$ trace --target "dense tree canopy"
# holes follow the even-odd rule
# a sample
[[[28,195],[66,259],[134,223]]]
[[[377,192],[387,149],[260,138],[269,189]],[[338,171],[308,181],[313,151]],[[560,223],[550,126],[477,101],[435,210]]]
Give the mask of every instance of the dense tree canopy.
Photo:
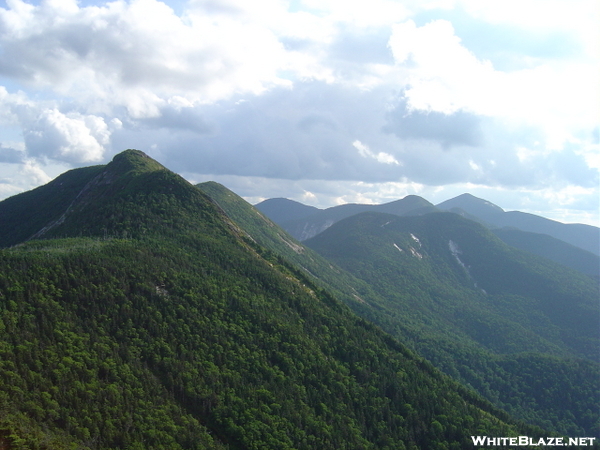
[[[203,193],[139,152],[130,150],[118,156],[85,185],[61,217],[43,230],[38,239],[0,252],[0,436],[11,448],[218,449],[443,449],[472,447],[470,435],[546,435],[543,431],[518,423],[477,395],[459,385],[372,324],[360,318],[328,292],[312,283],[302,272],[246,237]]]

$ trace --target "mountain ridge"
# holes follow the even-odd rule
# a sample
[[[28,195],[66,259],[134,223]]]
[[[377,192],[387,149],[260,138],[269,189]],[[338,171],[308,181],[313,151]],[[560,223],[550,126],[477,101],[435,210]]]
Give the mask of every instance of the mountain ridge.
[[[490,202],[476,197],[470,194],[464,194],[441,203],[436,206],[444,211],[454,208],[459,208],[467,213],[480,219],[492,227],[513,227],[528,232],[546,234],[600,256],[600,229],[591,225],[579,224],[567,224],[532,214],[519,211],[506,211]]]
[[[523,373],[538,370],[525,365],[517,369],[516,360],[520,352],[536,352],[536,358],[548,373],[558,377],[572,366],[571,358],[585,358],[583,373],[587,373],[587,391],[592,397],[580,396],[578,402],[587,403],[576,413],[579,422],[595,433],[598,417],[591,422],[586,419],[587,409],[600,399],[598,353],[600,342],[598,334],[598,285],[591,279],[552,262],[509,247],[483,226],[451,213],[434,213],[422,216],[398,216],[367,212],[344,219],[304,243],[352,274],[370,284],[388,302],[381,305],[395,321],[395,329],[400,339],[442,369],[474,387],[512,412],[517,413],[516,404],[522,404],[521,393],[514,389]],[[530,385],[521,387],[530,393],[529,401],[533,404],[551,406],[552,412],[530,409],[526,413],[537,423],[543,423],[552,415],[556,423],[569,420],[564,414],[562,396],[566,389],[577,391],[578,387],[560,384],[557,380],[544,388],[557,393],[549,397],[541,396]],[[383,329],[393,330],[394,322],[382,323]],[[522,365],[528,357],[521,357]],[[571,378],[579,376],[573,371]]]
[[[565,416],[558,420],[564,406],[563,395],[570,395],[575,403],[586,406],[581,409],[573,409],[577,422],[592,431],[595,425],[585,418],[588,399],[599,398],[592,381],[598,373],[597,364],[581,360],[572,360],[568,349],[562,344],[558,346],[534,333],[526,335],[522,324],[516,329],[521,336],[520,351],[537,349],[538,353],[516,355],[493,353],[483,347],[481,343],[476,344],[470,323],[474,319],[483,325],[491,321],[472,313],[458,323],[466,333],[460,345],[452,339],[457,333],[456,325],[441,324],[430,312],[440,308],[440,300],[433,302],[419,296],[409,306],[398,302],[387,303],[386,298],[406,289],[397,287],[382,295],[374,290],[384,282],[378,280],[372,286],[352,276],[330,259],[330,265],[318,263],[319,259],[312,254],[312,250],[288,235],[240,197],[218,183],[210,182],[197,185],[220,204],[228,215],[261,244],[282,255],[299,266],[326,288],[335,292],[358,314],[367,318],[395,336],[414,350],[418,350],[438,367],[470,386],[504,409],[536,423],[544,423],[550,428],[563,427],[563,433],[577,433],[577,427]],[[399,239],[389,246],[391,256],[398,254],[400,247],[418,263],[418,254],[427,259],[414,237],[421,236],[416,226],[406,237],[405,245]],[[428,308],[419,313],[432,323],[430,331],[422,332],[421,326],[415,327],[419,317],[407,317],[408,310],[421,311],[424,307]],[[541,367],[548,373],[543,383],[533,374]],[[380,225],[397,220],[397,216],[385,216]],[[446,243],[445,250],[451,263],[457,264]],[[339,244],[344,251],[354,248],[352,242]],[[474,288],[473,282],[462,269],[464,281]],[[356,255],[356,260],[369,261],[367,253]],[[568,379],[581,379],[574,389]],[[432,285],[432,280],[422,279],[421,286]],[[353,218],[347,218],[331,227],[336,228]],[[576,391],[580,388],[587,392],[582,396]],[[548,391],[557,393],[550,395],[539,395]],[[522,398],[526,391],[528,396],[527,403]],[[480,228],[491,239],[490,232]],[[396,277],[401,270],[392,271]],[[507,322],[500,329],[506,330]],[[463,295],[474,295],[461,291]],[[547,353],[539,353],[543,348]],[[475,309],[482,308],[474,304]]]
[[[464,447],[472,445],[470,436],[480,430],[499,436],[521,435],[545,436],[548,432],[519,422],[446,376],[376,326],[355,315],[332,294],[311,282],[301,270],[254,242],[226,216],[209,197],[177,175],[144,159],[140,153],[129,151],[94,174],[104,173],[71,205],[62,222],[47,230],[41,240],[32,240],[0,250],[0,435],[12,446],[95,449],[106,448],[155,449],[212,448],[280,450],[330,448],[353,450],[404,448]],[[33,194],[39,199],[55,191],[55,184]],[[85,183],[81,181],[68,198],[75,199]],[[18,220],[17,213],[4,215],[8,224]]]
[[[509,229],[519,230],[523,233],[535,233],[531,236],[539,245],[533,245],[522,237],[518,239],[508,232],[497,232],[501,238],[505,236],[509,244],[526,251],[545,257],[596,278],[600,275],[597,268],[600,263],[600,229],[591,225],[577,224],[565,224],[542,217],[516,211],[507,212],[495,204],[466,193],[434,206],[428,201],[417,196],[408,196],[404,199],[377,205],[355,204],[341,205],[329,208],[307,215],[299,208],[306,206],[298,202],[289,203],[294,207],[295,220],[288,220],[286,215],[269,216],[274,207],[262,211],[298,240],[303,241],[320,233],[337,221],[356,213],[367,211],[387,212],[398,215],[419,215],[436,211],[449,211],[484,225],[492,230]],[[422,204],[394,211],[393,205],[402,204],[405,199],[418,199]],[[564,253],[556,250],[551,251],[541,246],[541,242],[545,242],[553,248],[562,247]],[[564,243],[554,242],[540,235],[546,235]],[[256,205],[258,210],[267,200]],[[582,250],[582,252],[574,250],[570,245]],[[343,214],[335,213],[341,209]]]
[[[287,205],[294,208],[286,215],[276,215],[273,220],[293,236],[300,241],[308,239],[318,234],[338,221],[355,214],[367,211],[375,211],[391,213],[399,215],[410,214],[416,215],[434,211],[435,207],[429,202],[421,197],[414,195],[410,195],[401,199],[378,205],[352,203],[334,206],[323,210],[313,211],[303,208],[299,202]],[[268,205],[269,199],[254,206],[259,210],[268,215],[274,207],[269,206],[263,210],[264,206]],[[283,203],[279,200],[278,204]]]
[[[0,221],[3,225],[0,229],[0,247],[7,247],[30,238],[44,227],[61,216],[74,200],[77,193],[93,178],[102,170],[103,166],[93,166],[84,168],[73,169],[61,175],[47,184],[30,191],[10,197],[0,203]],[[18,217],[18,220],[8,219],[11,217]]]
[[[318,208],[300,203],[286,198],[272,198],[263,201],[256,205],[256,208],[272,219],[274,222],[279,223],[303,218],[321,210]]]
[[[554,263],[511,248],[498,239],[487,228],[451,213],[435,213],[423,216],[402,217],[372,212],[368,212],[348,218],[337,223],[335,228],[308,241],[307,245],[315,249],[318,242],[321,255],[329,247],[336,256],[333,260],[345,267],[351,259],[362,265],[371,251],[383,252],[384,249],[375,248],[373,238],[385,243],[385,252],[388,256],[398,253],[404,258],[397,262],[406,260],[422,265],[429,259],[422,235],[428,236],[437,258],[442,258],[455,275],[451,275],[451,280],[462,277],[476,290],[482,290],[484,295],[508,294],[521,296],[535,295],[541,305],[546,304],[557,295],[568,296],[568,291],[561,285],[571,279],[576,279],[585,284],[588,291],[586,301],[592,306],[595,295],[589,290],[595,286],[593,281]],[[588,333],[597,334],[597,323],[588,314],[582,313],[579,318],[581,326],[586,321]],[[403,232],[405,244],[399,247],[400,241],[390,244],[392,238],[387,230],[399,230],[393,232],[394,237]],[[547,280],[539,282],[538,271],[548,271]],[[564,316],[551,309],[547,309],[556,320],[562,320]],[[595,350],[587,353],[587,358],[598,358]],[[444,242],[441,236],[447,236]]]
[[[546,234],[529,232],[510,227],[495,228],[491,231],[504,242],[512,246],[549,259],[553,261],[597,279],[600,277],[600,257],[586,250]]]

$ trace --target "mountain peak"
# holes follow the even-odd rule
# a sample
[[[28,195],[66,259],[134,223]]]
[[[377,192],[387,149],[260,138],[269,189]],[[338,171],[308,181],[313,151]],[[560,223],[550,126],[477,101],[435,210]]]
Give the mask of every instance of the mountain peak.
[[[300,203],[296,201],[284,198],[272,198],[263,201],[255,205],[256,208],[276,223],[282,223],[294,220],[298,220],[304,218],[320,211],[318,208]]]
[[[411,194],[407,195],[403,198],[404,200],[423,201],[428,202],[422,197],[414,194]]]
[[[82,236],[139,236],[150,233],[158,234],[180,230],[187,230],[196,227],[195,218],[205,213],[209,215],[216,214],[208,199],[194,186],[141,151],[129,149],[117,154],[109,164],[89,170],[79,177],[80,169],[65,176],[59,183],[51,183],[38,189],[27,203],[28,207],[39,219],[16,237],[10,235],[19,222],[19,210],[15,208],[3,208],[4,202],[0,206],[0,215],[8,225],[5,240],[0,234],[0,246],[11,245],[31,239]],[[40,201],[58,195],[65,198],[60,202]]]
[[[139,188],[137,180],[141,177],[159,171],[170,172],[166,168],[143,152],[139,150],[129,149],[115,155],[110,163],[108,163],[98,175],[90,180],[77,195],[70,209],[76,206],[81,206],[88,203],[98,201],[99,198],[112,196],[124,191],[133,186]],[[148,188],[150,188],[147,182],[141,182]]]
[[[484,212],[488,214],[496,214],[505,212],[502,208],[486,200],[477,197],[469,193],[465,193],[436,205],[439,209],[448,210],[455,208],[459,208],[467,212],[467,213],[476,215]]]
[[[132,172],[136,173],[149,172],[157,170],[165,170],[165,167],[140,150],[129,149],[115,155],[110,163],[105,167],[112,172],[117,172],[121,174]]]

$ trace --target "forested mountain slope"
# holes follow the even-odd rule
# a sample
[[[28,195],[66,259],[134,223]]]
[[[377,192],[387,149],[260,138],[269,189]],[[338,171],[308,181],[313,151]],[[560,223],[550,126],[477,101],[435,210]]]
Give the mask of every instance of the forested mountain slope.
[[[440,367],[461,381],[475,388],[493,402],[520,417],[544,425],[548,428],[576,434],[595,429],[598,418],[594,404],[598,399],[597,384],[598,370],[594,363],[586,361],[573,362],[571,350],[528,331],[523,337],[522,325],[514,324],[512,314],[499,318],[511,327],[518,327],[518,333],[505,339],[514,341],[512,345],[517,351],[531,351],[524,355],[506,354],[490,349],[487,342],[478,342],[469,329],[470,322],[462,320],[457,323],[448,320],[444,311],[439,305],[431,304],[426,288],[437,282],[440,297],[450,300],[457,295],[456,285],[445,294],[443,283],[416,275],[405,269],[406,283],[410,283],[410,276],[416,276],[414,284],[422,284],[422,292],[406,294],[414,297],[409,308],[405,302],[396,302],[399,292],[390,293],[377,278],[372,285],[355,277],[335,264],[325,261],[311,249],[298,242],[240,197],[218,183],[208,182],[197,185],[220,205],[227,214],[257,242],[293,262],[316,279],[318,283],[337,293],[358,314],[378,324],[424,354]],[[466,309],[480,297],[480,289],[472,289],[472,280],[468,279],[468,288],[459,293],[464,296],[462,308]],[[476,306],[476,312],[489,324],[498,319],[498,311],[481,310],[481,306]],[[494,240],[494,244],[506,249],[484,230],[468,221],[457,218],[457,223],[466,225],[474,231]],[[347,237],[339,247],[355,248],[357,244]],[[542,368],[546,376],[535,375]],[[331,232],[336,235],[338,226],[334,226]],[[417,245],[411,235],[408,242]],[[394,246],[392,256],[398,251]],[[381,244],[381,248],[387,248],[387,244]]]
[[[445,371],[474,387],[488,398],[515,414],[538,423],[551,424],[556,429],[598,433],[598,412],[600,372],[598,367],[599,331],[598,285],[590,278],[553,263],[507,246],[481,225],[451,213],[437,213],[416,217],[403,217],[374,213],[364,213],[340,221],[305,244],[372,286],[387,302],[377,305],[387,314],[379,314],[380,324]],[[540,370],[547,375],[543,380],[532,375]]]
[[[0,202],[0,248],[7,247],[31,238],[45,226],[60,218],[88,182],[102,171],[102,166],[94,166],[84,168],[74,169],[63,174],[46,185],[12,197]]]
[[[598,280],[600,276],[600,256],[576,246],[565,242],[546,234],[534,233],[506,227],[493,229],[493,233],[497,236],[504,242],[512,246],[546,258],[590,276]]]
[[[212,181],[199,184],[196,186],[207,194],[249,237],[263,247],[282,257],[302,270],[320,286],[335,294],[337,298],[342,300],[363,317],[370,317],[370,313],[377,311],[367,303],[376,303],[382,300],[376,292],[368,284],[336,266],[311,249],[296,240],[278,225],[274,223],[255,207],[221,184]]]
[[[358,316],[283,260],[255,244],[198,189],[136,150],[120,153],[65,202],[65,209],[35,232],[40,239],[0,251],[0,439],[7,448],[174,449],[334,449],[472,448],[471,435],[510,436],[547,434],[517,422],[449,379],[388,335]]]

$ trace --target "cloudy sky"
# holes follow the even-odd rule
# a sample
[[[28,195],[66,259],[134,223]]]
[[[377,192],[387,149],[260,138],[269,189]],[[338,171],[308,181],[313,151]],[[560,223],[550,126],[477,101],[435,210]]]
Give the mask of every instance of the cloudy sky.
[[[597,0],[120,0],[109,2],[90,0],[0,0],[0,199],[43,184],[70,168],[107,163],[113,155],[127,148],[140,149],[192,182],[217,180],[252,203],[271,197],[287,197],[322,208],[346,202],[382,203],[417,193],[436,204],[467,191],[509,210],[520,209],[560,220],[599,225],[600,19]]]

